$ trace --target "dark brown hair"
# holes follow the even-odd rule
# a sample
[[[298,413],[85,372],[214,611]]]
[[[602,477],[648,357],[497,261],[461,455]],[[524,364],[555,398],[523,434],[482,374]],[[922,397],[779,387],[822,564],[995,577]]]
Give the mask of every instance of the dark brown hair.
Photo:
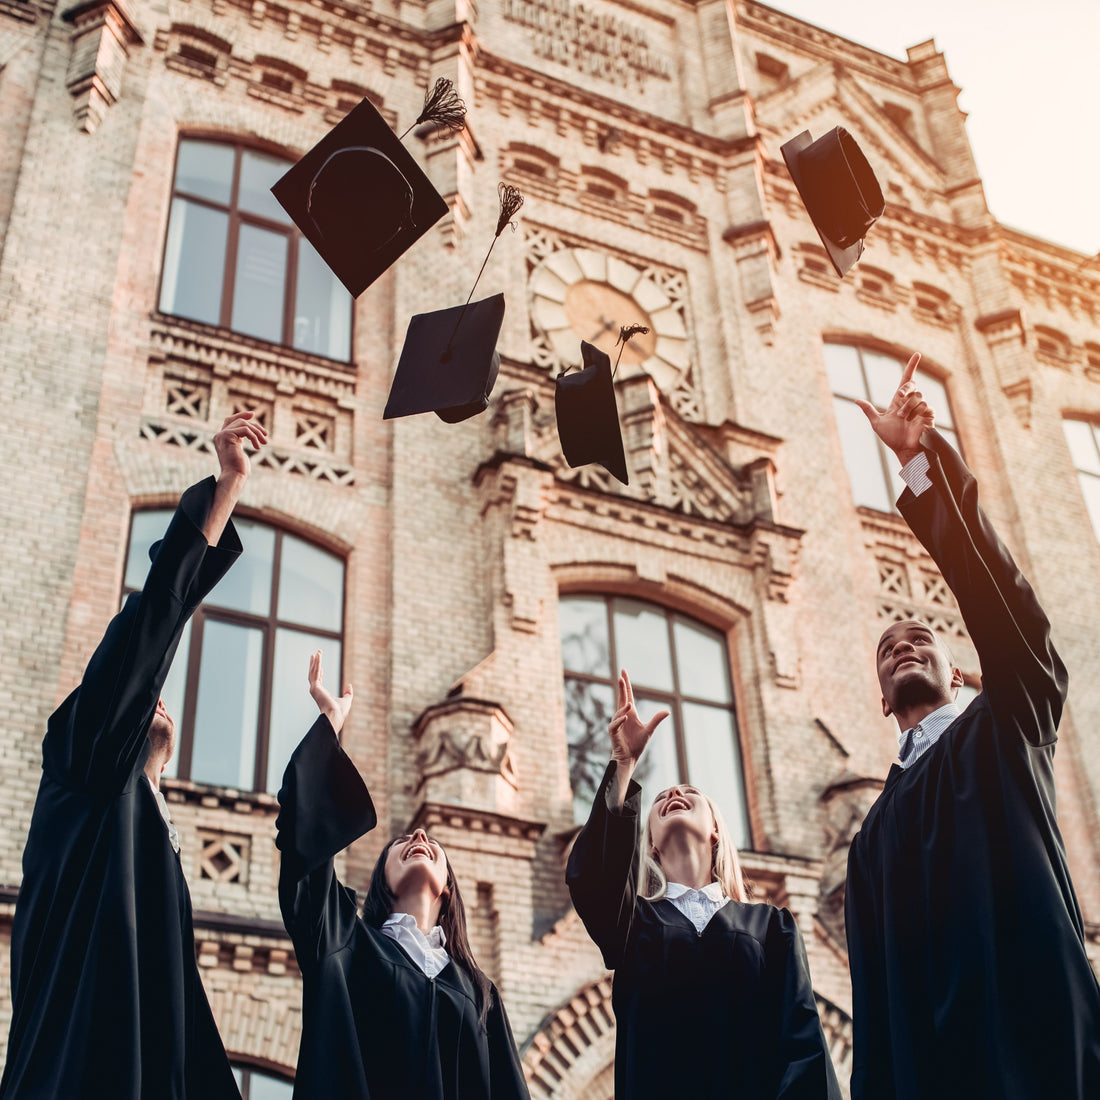
[[[441,897],[441,907],[438,922],[446,937],[446,949],[454,962],[463,969],[474,984],[479,1012],[479,1022],[484,1028],[492,997],[492,985],[475,960],[468,938],[465,909],[452,865],[447,859],[446,893]],[[363,919],[370,926],[378,928],[393,914],[396,898],[385,880],[385,863],[390,850],[394,844],[410,835],[406,833],[394,837],[384,847],[375,865],[363,905]]]

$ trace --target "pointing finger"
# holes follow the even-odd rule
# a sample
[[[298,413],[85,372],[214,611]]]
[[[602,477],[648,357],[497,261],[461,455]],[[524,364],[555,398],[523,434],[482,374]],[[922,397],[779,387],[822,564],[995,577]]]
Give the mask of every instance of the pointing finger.
[[[903,373],[901,380],[902,385],[912,380],[913,376],[921,358],[920,353],[914,353],[909,360]]]

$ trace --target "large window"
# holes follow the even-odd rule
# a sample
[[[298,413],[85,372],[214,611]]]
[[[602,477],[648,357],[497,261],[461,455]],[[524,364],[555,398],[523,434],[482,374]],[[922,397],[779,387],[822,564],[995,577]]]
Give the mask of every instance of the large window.
[[[234,519],[245,551],[192,618],[184,633],[162,694],[177,727],[177,750],[166,775],[245,790],[277,791],[289,754],[318,715],[307,690],[308,655],[323,649],[327,685],[335,691],[341,683],[344,597],[344,564],[341,558],[301,538],[251,519]],[[166,530],[172,511],[156,510],[133,513],[123,594],[141,589],[149,566],[148,549]]]
[[[1081,489],[1095,533],[1100,538],[1100,428],[1086,421],[1073,419],[1065,419],[1062,426],[1076,468]]]
[[[291,165],[289,161],[235,145],[184,138],[179,143],[160,294],[160,311],[340,360],[350,359],[352,298],[272,196],[269,189]]]
[[[739,849],[751,844],[726,640],[722,633],[685,616],[637,600],[597,595],[562,596],[559,605],[569,763],[576,821],[586,821],[598,785],[611,754],[607,725],[615,710],[618,672],[625,668],[631,678],[639,713],[644,721],[663,708],[671,712],[650,741],[635,774],[650,799],[673,782],[691,782],[718,803]]]
[[[896,458],[875,436],[865,415],[856,403],[857,399],[868,400],[882,411],[887,407],[900,381],[905,362],[893,356],[848,344],[824,343],[825,360],[834,400],[834,408],[846,464],[856,504],[885,512],[896,511],[894,503],[904,488]],[[958,450],[958,442],[946,389],[939,379],[918,369],[913,379],[935,413],[936,428]]]
[[[242,1095],[242,1100],[291,1100],[293,1092],[293,1083],[266,1073],[251,1067],[233,1066],[233,1073]]]

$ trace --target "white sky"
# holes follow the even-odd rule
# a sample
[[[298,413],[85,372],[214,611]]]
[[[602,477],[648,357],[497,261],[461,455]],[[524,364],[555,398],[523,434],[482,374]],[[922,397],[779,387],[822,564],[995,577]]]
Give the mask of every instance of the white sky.
[[[1100,252],[1100,0],[919,0],[907,5],[894,0],[767,0],[771,6],[884,53],[904,60],[906,48],[933,37],[961,93],[959,105],[968,115],[967,130],[992,213],[1004,224],[1090,255]]]

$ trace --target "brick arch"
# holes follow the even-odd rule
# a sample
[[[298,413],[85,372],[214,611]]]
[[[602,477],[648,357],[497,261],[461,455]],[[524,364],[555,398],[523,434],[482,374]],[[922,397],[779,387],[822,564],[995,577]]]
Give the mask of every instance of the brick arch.
[[[613,1072],[615,1041],[615,1021],[611,1003],[611,976],[606,975],[582,986],[546,1018],[533,1037],[523,1060],[525,1071],[533,1100],[613,1100],[614,1092]]]
[[[614,1078],[615,1019],[611,1003],[611,977],[607,975],[583,986],[546,1019],[532,1038],[523,1062],[533,1100],[614,1100]],[[828,1049],[839,1080],[845,1082],[850,1078],[852,1051],[852,1022],[847,1013],[827,999],[815,993],[815,1000]]]
[[[245,988],[226,974],[218,972],[204,975],[209,1000],[224,1046],[232,1063],[252,1066],[291,1081],[294,1077],[302,1024],[300,986],[296,983],[283,983],[284,987],[263,991]]]

